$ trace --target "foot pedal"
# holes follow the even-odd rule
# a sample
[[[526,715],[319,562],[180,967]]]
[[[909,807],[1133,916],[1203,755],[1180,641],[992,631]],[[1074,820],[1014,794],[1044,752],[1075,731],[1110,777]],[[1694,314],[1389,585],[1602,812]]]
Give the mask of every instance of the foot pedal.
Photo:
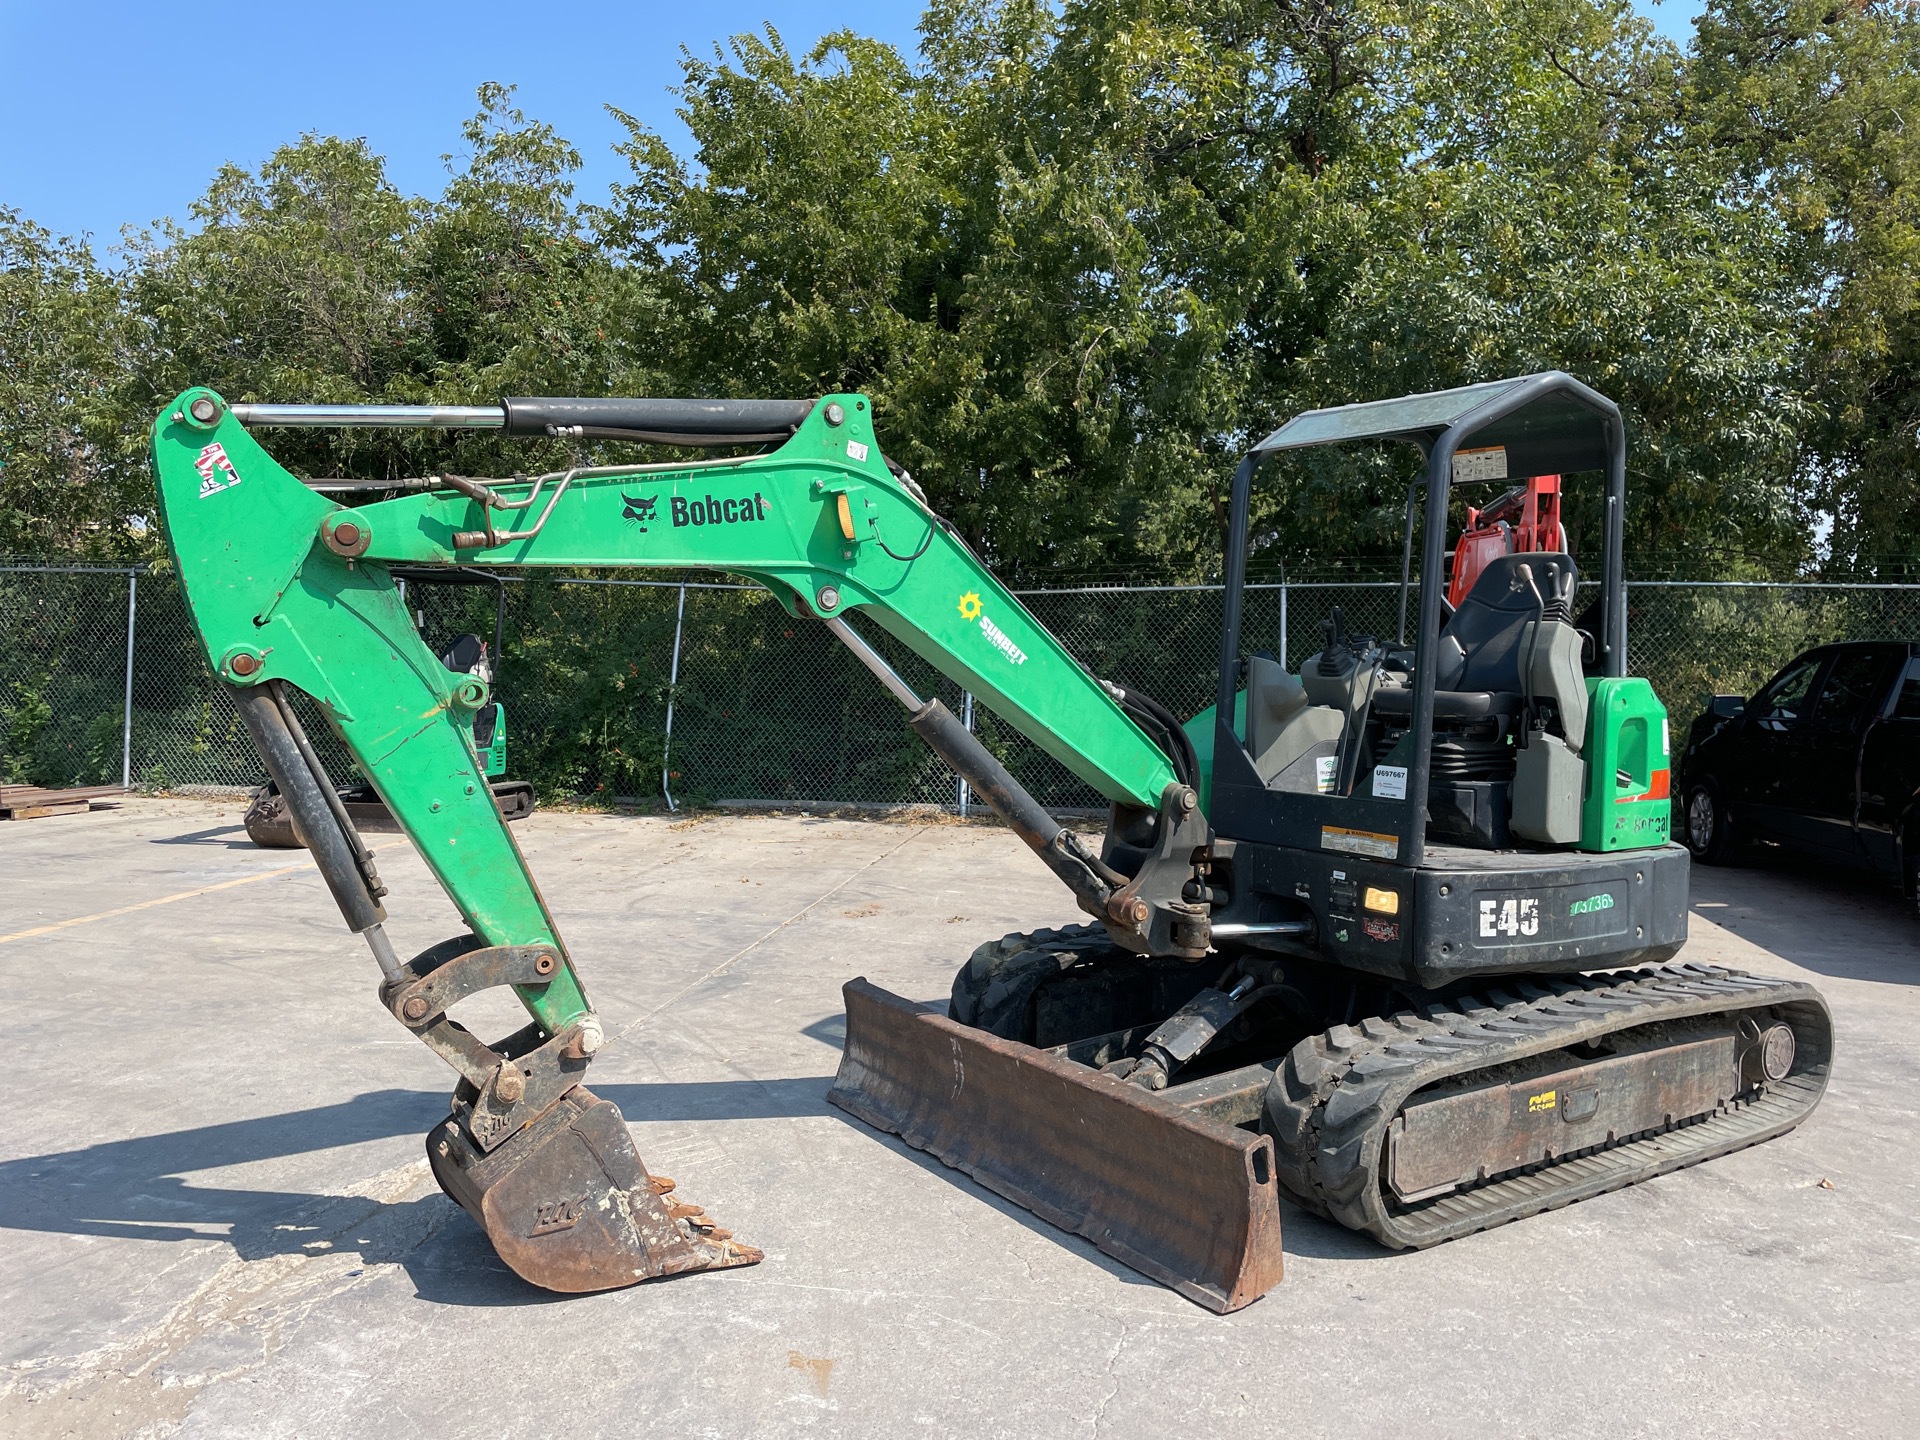
[[[517,1274],[534,1285],[564,1293],[598,1292],[680,1273],[753,1265],[763,1258],[761,1251],[737,1242],[698,1208],[672,1197],[672,1182],[649,1175],[638,1155],[619,1108],[578,1085],[541,1118],[488,1153],[475,1145],[452,1116],[426,1138],[429,1162],[441,1189],[477,1221],[501,1257]]]

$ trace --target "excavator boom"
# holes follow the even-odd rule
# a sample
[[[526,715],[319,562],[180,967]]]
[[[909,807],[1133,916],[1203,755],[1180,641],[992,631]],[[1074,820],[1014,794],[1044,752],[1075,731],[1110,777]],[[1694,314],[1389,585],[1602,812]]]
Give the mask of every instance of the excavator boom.
[[[191,389],[161,412],[152,435],[161,513],[184,596],[214,673],[230,691],[285,802],[296,834],[312,851],[351,930],[364,936],[382,972],[381,1003],[461,1075],[450,1118],[428,1138],[433,1171],[522,1276],[553,1289],[594,1289],[759,1258],[643,1169],[615,1108],[579,1083],[603,1033],[571,956],[489,791],[471,727],[489,697],[480,677],[447,670],[416,634],[391,571],[398,566],[717,568],[760,582],[794,615],[823,621],[908,709],[910,724],[992,804],[1118,943],[1137,953],[1206,954],[1205,909],[1183,899],[1205,824],[1192,783],[1193,751],[1171,715],[1084,670],[883,460],[865,397],[839,394],[815,402],[514,399],[499,407],[232,406],[208,389]],[[748,457],[587,467],[497,484],[448,475],[379,482],[297,478],[272,459],[249,427],[370,424],[500,428],[516,433],[698,445],[778,444]],[[942,704],[916,696],[847,621],[857,613],[898,637],[1160,838],[1155,855],[1122,874],[1053,821]],[[461,913],[470,931],[404,964],[385,936],[384,886],[290,704],[290,690],[310,696]],[[487,1045],[447,1016],[458,999],[492,986],[512,987],[532,1017],[523,1031]]]

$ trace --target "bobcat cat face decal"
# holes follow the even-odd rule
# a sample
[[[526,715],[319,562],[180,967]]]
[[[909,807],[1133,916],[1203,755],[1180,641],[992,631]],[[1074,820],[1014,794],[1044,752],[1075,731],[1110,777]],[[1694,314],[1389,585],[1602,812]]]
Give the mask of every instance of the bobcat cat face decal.
[[[646,533],[648,524],[656,519],[657,497],[636,497],[622,493],[622,498],[624,502],[623,517],[626,521],[637,525],[641,533]]]

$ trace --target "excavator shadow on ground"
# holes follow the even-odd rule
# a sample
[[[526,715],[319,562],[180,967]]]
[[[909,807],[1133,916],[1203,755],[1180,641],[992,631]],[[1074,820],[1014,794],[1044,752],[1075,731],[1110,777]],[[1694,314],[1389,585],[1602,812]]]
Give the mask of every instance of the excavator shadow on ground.
[[[554,1303],[566,1298],[523,1281],[497,1258],[483,1233],[442,1196],[416,1185],[401,1199],[198,1182],[195,1175],[418,1134],[445,1113],[445,1095],[425,1090],[384,1089],[322,1106],[112,1141],[0,1162],[0,1207],[10,1229],[167,1244],[222,1241],[244,1262],[280,1256],[353,1253],[366,1265],[396,1264],[407,1271],[419,1298],[433,1303],[487,1306]],[[597,1090],[638,1123],[832,1118],[946,1183],[956,1183],[995,1212],[1076,1253],[1123,1283],[1151,1286],[1155,1283],[891,1136],[878,1136],[825,1101],[831,1075],[789,1079],[601,1085]],[[1366,1238],[1288,1207],[1286,1252],[1316,1259],[1368,1260],[1392,1254]]]
[[[498,1259],[482,1231],[438,1192],[420,1193],[428,1177],[385,1174],[362,1181],[360,1193],[326,1193],[198,1179],[209,1173],[419,1134],[447,1111],[444,1092],[388,1088],[316,1107],[111,1141],[0,1162],[0,1210],[9,1229],[169,1244],[224,1241],[243,1262],[280,1256],[355,1253],[364,1264],[398,1264],[407,1270],[421,1298],[442,1303],[487,1305],[554,1302],[565,1297],[526,1283]],[[605,1085],[605,1092],[641,1121],[765,1120],[829,1115],[824,1098],[831,1076],[786,1080]],[[404,1162],[421,1158],[409,1143]]]

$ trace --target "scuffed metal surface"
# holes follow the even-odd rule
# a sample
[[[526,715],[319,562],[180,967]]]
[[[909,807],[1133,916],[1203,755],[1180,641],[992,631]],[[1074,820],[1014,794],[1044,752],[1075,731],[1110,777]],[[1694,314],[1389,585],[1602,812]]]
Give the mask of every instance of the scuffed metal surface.
[[[442,1188],[478,1222],[505,1263],[532,1284],[563,1293],[602,1291],[685,1272],[752,1265],[764,1258],[759,1250],[735,1241],[696,1206],[669,1199],[674,1182],[649,1175],[638,1156],[619,1108],[579,1085],[538,1122],[488,1155],[479,1153],[452,1119],[428,1135],[428,1159]]]
[[[1174,1102],[1035,1048],[971,1029],[856,978],[844,987],[848,1035],[830,1102],[940,1160],[1210,1310],[1225,1314],[1251,1303],[1282,1279],[1280,1220],[1269,1139],[1198,1116]]]

